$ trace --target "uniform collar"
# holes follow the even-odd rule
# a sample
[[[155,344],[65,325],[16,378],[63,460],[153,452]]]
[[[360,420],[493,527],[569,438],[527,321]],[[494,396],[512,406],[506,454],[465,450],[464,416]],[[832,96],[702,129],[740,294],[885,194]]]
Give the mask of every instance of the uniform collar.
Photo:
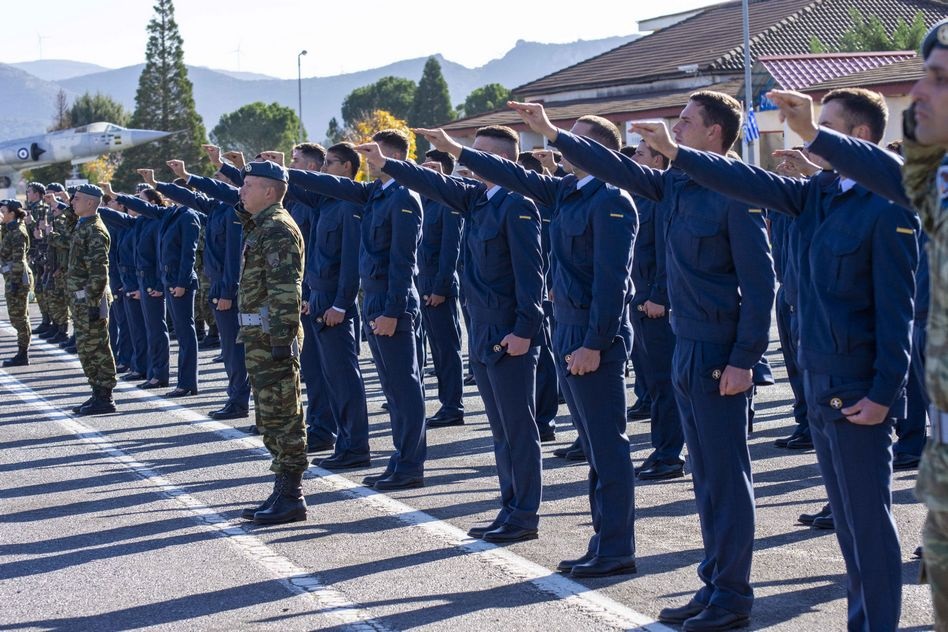
[[[501,190],[500,186],[495,184],[495,185],[486,191],[485,194],[488,200],[492,200],[495,195]]]
[[[259,213],[253,217],[254,224],[259,225],[264,221],[272,216],[279,211],[284,209],[279,203],[276,203],[263,210]]]

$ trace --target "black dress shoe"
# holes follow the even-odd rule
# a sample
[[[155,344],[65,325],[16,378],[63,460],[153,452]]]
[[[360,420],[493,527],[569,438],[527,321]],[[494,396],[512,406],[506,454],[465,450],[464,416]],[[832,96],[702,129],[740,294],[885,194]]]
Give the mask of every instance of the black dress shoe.
[[[205,336],[203,340],[198,344],[198,349],[203,351],[204,350],[218,349],[221,346],[219,337],[215,337]]]
[[[307,452],[312,453],[332,450],[335,446],[334,440],[322,440],[314,437],[311,439],[307,437]]]
[[[551,430],[540,433],[539,437],[541,443],[547,443],[552,442],[556,440],[556,435],[555,430]]]
[[[624,574],[632,574],[637,572],[636,564],[633,556],[627,557],[610,558],[606,557],[594,557],[587,562],[573,566],[569,576],[576,578],[595,577],[603,577]]]
[[[363,467],[369,467],[371,463],[371,457],[367,454],[360,454],[342,453],[344,454],[335,455],[322,459],[314,459],[313,464],[328,470],[341,470],[358,468]]]
[[[914,550],[913,555],[916,558],[922,558],[923,556],[923,548],[924,547],[920,546]]]
[[[580,443],[578,439],[569,445],[553,450],[553,455],[562,458],[566,458],[567,454],[572,450],[580,449]]]
[[[634,405],[628,408],[626,412],[627,421],[638,421],[650,419],[651,417],[650,405],[646,406],[641,400]]]
[[[682,624],[687,620],[696,616],[705,610],[706,605],[693,599],[683,606],[662,608],[658,616],[658,620],[663,623]]]
[[[395,490],[419,488],[424,486],[424,481],[423,476],[409,476],[397,473],[393,474],[376,482],[374,486],[375,490]]]
[[[220,420],[226,420],[244,418],[249,417],[249,411],[238,407],[228,403],[222,408],[212,412],[208,415],[211,419]]]
[[[463,383],[466,386],[471,386],[476,385],[476,380],[473,374],[469,374],[464,378]]]
[[[224,359],[222,354],[219,355],[214,357],[211,361],[213,363],[220,363],[224,362]]]
[[[380,407],[383,410],[389,410],[389,405],[387,401],[383,401]]]
[[[74,343],[65,347],[63,350],[68,353],[73,355],[77,355],[77,347]]]
[[[657,463],[647,468],[640,470],[637,476],[641,480],[664,480],[684,477],[683,466],[680,464]]]
[[[254,424],[244,429],[244,432],[251,435],[259,435],[260,433],[258,427]]]
[[[440,410],[434,415],[426,419],[426,424],[428,428],[435,428],[464,425],[464,417],[463,413]]]
[[[798,518],[799,523],[806,525],[812,525],[815,519],[831,515],[831,509],[829,504],[827,502],[819,512],[812,514],[803,513]]]
[[[715,632],[735,629],[749,626],[749,615],[736,613],[714,605],[709,605],[702,612],[687,620],[683,624],[683,629],[687,632]]]
[[[502,522],[494,521],[487,525],[480,527],[472,527],[467,533],[468,536],[475,539],[482,539],[487,532],[493,531],[502,526]]]
[[[178,398],[187,396],[191,396],[199,394],[198,388],[190,389],[178,387],[170,391],[163,396],[169,398]]]
[[[792,450],[809,450],[814,448],[814,447],[810,433],[806,433],[799,436],[788,441],[786,448]]]
[[[579,448],[572,449],[567,452],[564,458],[568,461],[579,462],[584,462],[588,460],[582,448],[578,447]]]
[[[786,437],[780,438],[774,441],[774,446],[780,448],[787,448],[789,442],[794,440],[798,438],[803,435],[805,431],[800,428],[802,427],[798,426],[790,435]]]
[[[893,470],[898,471],[902,471],[914,469],[918,467],[920,461],[920,457],[914,455],[903,453],[897,453],[893,460]]]
[[[387,471],[380,474],[367,476],[362,479],[362,484],[368,487],[374,487],[377,482],[383,479],[389,478],[393,473]]]
[[[124,375],[120,378],[124,381],[136,381],[141,380],[146,378],[146,375],[138,372],[133,371]]]
[[[833,514],[829,514],[829,515],[816,518],[813,522],[811,526],[813,529],[822,530],[835,530],[835,524]]]
[[[122,374],[126,373],[132,369],[128,366],[123,364],[117,364],[116,367],[116,374]]]
[[[514,525],[505,524],[495,529],[483,534],[482,539],[487,542],[498,543],[510,543],[538,539],[538,530],[534,528],[533,529],[514,526]]]
[[[151,390],[161,388],[165,388],[169,385],[167,381],[148,381],[138,385],[138,389],[139,388],[147,390]]]
[[[556,570],[559,572],[566,574],[570,573],[575,566],[588,562],[595,558],[595,554],[592,552],[588,552],[579,558],[570,560],[563,560],[558,563]]]

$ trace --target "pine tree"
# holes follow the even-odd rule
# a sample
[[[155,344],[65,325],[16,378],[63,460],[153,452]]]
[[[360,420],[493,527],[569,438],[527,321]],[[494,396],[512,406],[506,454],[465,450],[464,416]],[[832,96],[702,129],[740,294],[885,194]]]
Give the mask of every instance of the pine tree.
[[[158,180],[168,179],[173,176],[164,163],[173,157],[184,160],[192,172],[209,173],[210,165],[200,145],[206,141],[206,132],[201,118],[196,112],[192,85],[184,62],[183,43],[175,20],[172,0],[156,0],[155,14],[146,28],[149,35],[146,51],[146,64],[140,76],[136,97],[136,107],[130,122],[132,128],[178,132],[171,136],[124,152],[122,163],[115,175],[116,190],[129,189],[139,180],[135,170],[142,167],[155,168]]]
[[[424,127],[428,128],[442,125],[454,119],[456,114],[455,110],[451,103],[447,83],[443,77],[440,64],[435,57],[429,57],[424,67],[422,76],[415,94],[409,121],[413,127]],[[419,156],[428,150],[428,143],[422,138],[418,138],[418,145]]]

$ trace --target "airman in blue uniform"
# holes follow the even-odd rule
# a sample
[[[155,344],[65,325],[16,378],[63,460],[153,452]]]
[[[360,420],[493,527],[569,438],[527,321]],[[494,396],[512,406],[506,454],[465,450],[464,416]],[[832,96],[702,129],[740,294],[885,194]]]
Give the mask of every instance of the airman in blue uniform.
[[[119,286],[124,297],[122,302],[125,313],[125,325],[131,344],[130,371],[121,377],[124,381],[138,381],[146,379],[148,370],[148,345],[143,313],[140,304],[138,282],[135,265],[135,249],[137,237],[135,225],[117,227],[109,223],[104,212],[99,212],[111,235],[116,229],[118,243],[117,262]],[[113,199],[108,206],[115,211],[124,212],[124,208]]]
[[[835,521],[836,533],[847,568],[850,630],[897,629],[901,605],[901,559],[898,537],[891,509],[892,444],[894,420],[905,415],[905,386],[909,365],[919,222],[915,214],[836,174],[825,160],[814,158],[826,171],[808,180],[783,177],[727,158],[672,145],[663,127],[649,141],[698,182],[721,193],[795,217],[792,249],[798,262],[800,328],[799,363],[802,368],[811,433]],[[884,134],[887,110],[882,95],[861,89],[833,90],[824,97],[820,124],[877,142]]]
[[[531,200],[487,181],[473,183],[443,175],[407,162],[387,159],[374,145],[362,146],[370,163],[406,186],[463,214],[467,228],[464,280],[471,323],[470,358],[491,428],[501,494],[502,507],[493,521],[486,526],[472,528],[467,535],[493,542],[514,542],[538,537],[538,511],[542,494],[542,473],[539,434],[535,421],[535,380],[542,312],[543,275],[539,212]],[[515,160],[519,152],[517,132],[505,127],[488,127],[477,130],[474,147]],[[436,148],[447,150],[428,130],[419,130]]]

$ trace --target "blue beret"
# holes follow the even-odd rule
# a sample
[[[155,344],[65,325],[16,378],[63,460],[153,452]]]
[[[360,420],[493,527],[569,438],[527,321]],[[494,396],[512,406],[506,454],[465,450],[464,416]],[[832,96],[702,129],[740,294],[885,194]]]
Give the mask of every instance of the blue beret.
[[[14,199],[5,199],[0,201],[0,205],[5,206],[11,209],[22,209],[22,204],[18,200]]]
[[[46,190],[49,192],[64,192],[65,190],[64,186],[58,182],[54,182],[47,185]]]
[[[244,175],[249,175],[271,179],[287,183],[288,181],[288,172],[284,168],[272,161],[255,161],[247,164],[244,168]]]
[[[76,187],[76,193],[82,193],[94,197],[102,197],[103,193],[102,189],[95,185],[91,184],[83,184]]]
[[[47,188],[42,183],[34,181],[27,183],[27,188],[35,190],[41,194],[45,194]]]
[[[928,33],[923,41],[921,50],[923,58],[927,59],[935,47],[944,48],[948,48],[948,19],[944,19],[934,25]]]

